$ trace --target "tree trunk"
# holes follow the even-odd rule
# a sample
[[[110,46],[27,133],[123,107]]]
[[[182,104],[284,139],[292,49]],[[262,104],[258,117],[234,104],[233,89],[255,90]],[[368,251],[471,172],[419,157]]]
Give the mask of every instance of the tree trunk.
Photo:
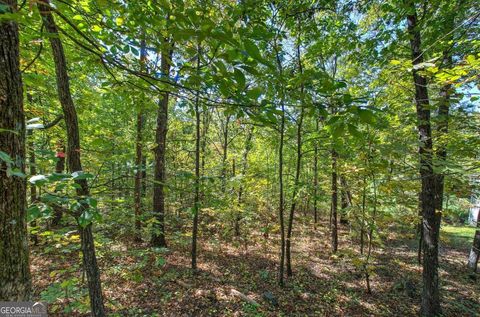
[[[165,228],[165,195],[164,190],[166,179],[166,162],[165,158],[166,150],[166,143],[168,123],[168,113],[169,93],[164,91],[162,98],[160,99],[157,117],[156,137],[155,158],[154,184],[153,193],[153,210],[156,220],[152,236],[151,245],[158,247],[166,247]],[[162,74],[167,77],[170,72],[171,62],[173,51],[173,43],[171,43],[165,38],[165,44],[168,44],[169,48],[168,52],[162,52],[161,57],[161,64]]]
[[[338,153],[332,148],[331,155],[332,159],[331,186],[331,239],[332,251],[333,253],[337,252],[338,248],[338,233],[337,212],[338,198],[337,163]]]
[[[50,7],[48,0],[44,0],[43,4],[39,2],[37,4],[43,19],[46,30],[50,34],[49,39],[52,49],[55,65],[57,87],[60,103],[61,103],[67,130],[67,162],[70,172],[82,171],[80,152],[80,142],[78,120],[76,111],[70,91],[69,80],[66,60],[62,44],[60,40],[59,35]],[[90,300],[91,312],[93,316],[105,316],[99,269],[97,264],[91,223],[84,227],[79,226],[81,241],[81,247],[83,255],[83,265],[87,276]],[[89,189],[86,179],[75,180],[78,186],[77,191],[77,196],[84,198],[89,196]],[[77,221],[81,214],[88,206],[82,205],[82,208],[75,214]]]
[[[205,175],[205,160],[207,148],[207,142],[208,132],[210,124],[210,113],[208,109],[204,109],[204,111],[202,111],[202,130],[201,147],[200,151],[201,151],[201,167],[200,173],[201,175]],[[201,180],[200,201],[205,202],[205,193],[203,189],[204,188],[203,186],[204,180]]]
[[[222,193],[225,193],[226,189],[227,168],[228,148],[229,125],[231,119],[231,115],[226,115],[225,120],[225,126],[223,127],[222,136],[223,137],[222,144],[223,153],[222,160],[221,181],[222,182],[221,189]]]
[[[7,163],[0,160],[0,294],[0,301],[25,301],[31,298],[31,279],[29,267],[29,256],[26,217],[26,184],[25,179],[17,176],[7,175]],[[19,67],[19,35],[17,23],[13,20],[0,20],[0,128],[5,130],[0,133],[0,151],[9,155],[12,160],[11,167],[25,172],[25,124],[23,108],[23,91],[21,75]],[[11,12],[15,12],[17,8],[16,1],[4,0],[3,3],[11,7]]]
[[[141,230],[142,198],[143,174],[145,167],[143,164],[143,126],[144,120],[143,109],[139,109],[137,114],[136,125],[136,132],[135,153],[136,151],[135,163],[136,169],[134,187],[134,197],[135,219],[135,238],[137,241],[141,241]],[[140,71],[143,72],[145,71],[146,53],[146,46],[145,39],[142,39],[140,47]],[[143,104],[140,100],[139,105]]]
[[[421,201],[422,205],[423,227],[423,284],[421,313],[426,316],[435,316],[439,315],[441,311],[440,306],[439,285],[438,268],[438,242],[441,213],[435,213],[435,175],[433,171],[433,161],[432,156],[433,146],[432,142],[428,91],[426,78],[420,75],[414,67],[413,72],[413,79],[415,87],[415,94],[417,118],[418,122],[417,127],[419,135],[420,175],[422,180]],[[421,38],[417,23],[417,17],[415,5],[413,1],[409,1],[408,3],[411,14],[407,16],[407,21],[412,57],[412,62],[414,66],[423,62],[423,56],[421,50]]]
[[[346,210],[350,205],[351,207],[351,194],[348,188],[348,185],[346,180],[344,176],[342,175],[340,176],[341,192],[341,204],[340,223],[346,225],[349,223],[349,222],[347,218],[347,210]]]
[[[423,242],[423,224],[422,203],[422,194],[420,191],[418,194],[418,204],[417,208],[418,218],[419,218],[417,227],[418,239],[418,244],[417,261],[418,265],[421,265],[422,263]]]
[[[293,272],[291,262],[291,241],[293,226],[294,215],[297,204],[297,196],[300,177],[301,168],[302,146],[302,134],[303,117],[304,111],[302,107],[298,120],[297,133],[297,148],[296,169],[294,182],[294,186],[292,196],[292,202],[290,210],[289,219],[287,228],[286,249],[286,258],[287,276],[292,276]]]
[[[316,226],[318,221],[318,190],[318,143],[315,139],[314,148],[314,193],[313,197],[314,217],[314,230],[316,230]],[[315,118],[316,124],[316,130],[314,131],[318,132],[319,128],[319,119]]]
[[[134,197],[135,219],[135,238],[137,241],[141,241],[141,221],[140,219],[142,211],[141,201],[142,195],[141,196],[142,186],[142,172],[143,168],[142,163],[143,163],[142,142],[143,120],[143,114],[141,110],[137,113],[136,128],[136,132],[135,153],[136,151],[135,163],[136,169],[134,187]]]
[[[199,98],[199,91],[197,91],[195,99],[195,127],[196,131],[195,140],[195,186],[194,206],[193,208],[194,212],[193,216],[192,237],[191,260],[191,267],[194,272],[197,270],[197,249],[198,227],[198,222],[200,207],[200,168],[201,132],[201,118],[199,106],[200,101]],[[198,75],[200,74],[200,70],[201,54],[202,52],[200,43],[198,43],[197,50],[197,61],[196,70]]]
[[[284,284],[285,248],[284,208],[284,201],[283,178],[283,151],[284,141],[285,119],[285,108],[282,101],[282,112],[280,126],[280,133],[279,156],[279,211],[280,232],[281,244],[280,266],[279,269],[279,283],[282,287]]]
[[[366,211],[366,187],[367,185],[366,178],[364,175],[363,182],[362,201],[362,208],[361,206],[362,212],[362,217],[360,227],[360,252],[363,256],[364,250],[364,241],[365,231]]]
[[[281,106],[280,131],[280,142],[278,151],[279,155],[279,168],[278,172],[279,178],[279,217],[280,227],[281,249],[280,259],[279,274],[279,285],[283,287],[284,285],[284,277],[285,255],[285,235],[284,212],[284,205],[283,172],[283,164],[284,162],[283,153],[285,130],[285,109],[284,100],[285,92],[281,90]],[[279,52],[276,48],[276,60],[279,73],[281,78],[283,76],[283,66],[280,57]],[[276,40],[273,46],[276,47]]]
[[[287,230],[286,249],[286,254],[287,276],[292,276],[293,274],[291,260],[291,240],[293,227],[293,223],[295,211],[297,204],[297,199],[298,189],[300,178],[301,167],[302,149],[302,130],[304,113],[303,100],[304,91],[304,87],[303,82],[300,87],[300,108],[301,106],[300,113],[298,118],[297,131],[297,148],[296,167],[293,192],[292,195],[292,199]],[[298,67],[299,74],[302,75],[303,73],[303,67],[301,58],[300,41],[296,47]]]
[[[241,171],[242,179],[239,187],[238,194],[238,199],[237,201],[238,207],[240,210],[243,200],[244,182],[243,178],[245,177],[247,171],[248,163],[248,154],[251,149],[252,145],[252,140],[254,128],[252,125],[248,130],[245,142],[245,146],[242,157],[242,167]],[[236,214],[235,223],[235,234],[238,238],[240,235],[240,229],[241,213],[239,209]]]

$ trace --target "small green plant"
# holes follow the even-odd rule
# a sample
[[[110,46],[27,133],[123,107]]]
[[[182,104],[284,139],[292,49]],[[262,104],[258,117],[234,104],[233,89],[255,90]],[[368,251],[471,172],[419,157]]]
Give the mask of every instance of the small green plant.
[[[52,284],[40,294],[41,300],[46,302],[52,305],[51,312],[55,312],[59,309],[57,305],[61,300],[63,308],[63,313],[71,313],[75,312],[80,313],[86,313],[90,310],[88,299],[88,293],[86,289],[79,287],[79,279],[75,277],[74,278],[68,279],[61,282]]]

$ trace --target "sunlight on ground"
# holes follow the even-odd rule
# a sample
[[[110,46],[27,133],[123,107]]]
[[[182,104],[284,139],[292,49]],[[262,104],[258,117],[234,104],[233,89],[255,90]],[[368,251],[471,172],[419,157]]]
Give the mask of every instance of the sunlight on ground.
[[[464,226],[442,225],[441,230],[441,240],[446,239],[447,241],[455,246],[465,247],[470,246],[474,236],[476,229],[475,227],[466,225]]]

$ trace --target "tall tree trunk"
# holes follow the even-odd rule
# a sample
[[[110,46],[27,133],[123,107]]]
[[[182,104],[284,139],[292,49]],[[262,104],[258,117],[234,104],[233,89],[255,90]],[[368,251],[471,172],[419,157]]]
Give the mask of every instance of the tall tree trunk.
[[[29,256],[26,217],[26,183],[24,178],[7,174],[7,162],[0,161],[0,294],[0,301],[22,301],[29,300],[31,296],[31,279],[29,267]],[[8,155],[14,161],[10,163],[12,168],[16,168],[23,172],[25,171],[25,124],[23,108],[23,91],[21,73],[19,67],[19,35],[18,26],[15,20],[0,19],[0,128],[4,131],[0,131],[0,150]],[[0,2],[10,7],[10,12],[14,12],[18,9],[16,1],[4,0]],[[0,12],[0,18],[4,14]]]
[[[371,295],[370,277],[369,262],[371,255],[373,239],[374,227],[376,219],[377,207],[377,188],[375,174],[372,173],[373,193],[373,206],[372,219],[370,225],[369,223],[368,242],[368,249],[367,256],[364,263],[364,270],[367,288],[367,293]]]
[[[330,222],[331,230],[331,238],[332,252],[337,252],[338,248],[338,230],[337,215],[338,195],[338,191],[337,168],[337,161],[338,155],[336,150],[332,149],[331,154],[332,161],[331,184],[331,224]]]
[[[151,241],[152,245],[158,247],[166,247],[165,228],[165,194],[164,190],[166,179],[166,143],[168,123],[168,112],[169,94],[168,92],[164,92],[160,100],[158,109],[156,133],[155,162],[153,198],[153,210],[156,220]],[[165,39],[165,44],[168,44],[168,51],[161,53],[161,68],[163,76],[167,76],[170,72],[172,53],[173,55],[173,43],[170,43],[169,40]]]
[[[318,221],[318,172],[318,144],[317,140],[315,140],[314,147],[314,193],[313,197],[314,217],[314,230],[316,230],[316,226]],[[314,131],[318,132],[319,128],[319,119],[315,118],[316,124],[316,130]]]
[[[222,143],[223,154],[222,158],[222,162],[221,179],[222,183],[221,187],[222,193],[225,193],[226,189],[227,168],[228,148],[229,126],[230,121],[231,119],[231,115],[226,115],[225,118],[225,124],[223,128],[222,135],[223,138]]]
[[[281,250],[280,256],[279,277],[279,285],[283,287],[284,285],[285,252],[285,231],[284,212],[285,206],[284,201],[284,197],[283,168],[284,160],[283,153],[285,130],[285,108],[284,99],[285,93],[283,90],[282,86],[281,97],[281,107],[280,130],[279,132],[280,136],[280,141],[278,151],[279,155],[278,159],[279,167],[278,171],[279,181],[279,216],[280,228]],[[274,45],[276,52],[276,60],[279,73],[281,78],[283,76],[283,66],[280,57],[279,52],[276,48],[276,40]]]
[[[197,91],[195,101],[195,127],[196,131],[195,142],[195,185],[194,208],[192,234],[191,262],[191,267],[194,272],[197,268],[197,248],[198,226],[198,222],[200,207],[200,155],[201,123],[201,119],[199,105],[200,102],[199,97],[199,91]],[[201,50],[200,42],[197,47],[197,62],[196,69],[198,75],[200,72]]]
[[[421,313],[426,316],[435,316],[439,315],[441,311],[440,306],[439,285],[438,268],[438,242],[441,213],[435,213],[435,181],[436,177],[433,171],[433,162],[432,155],[433,147],[431,135],[431,130],[429,101],[426,78],[420,75],[414,67],[413,72],[413,79],[415,87],[415,94],[417,118],[418,122],[417,127],[419,135],[420,174],[422,182],[421,196],[423,225],[423,287],[422,296]],[[417,24],[417,17],[415,5],[413,1],[407,1],[411,13],[407,17],[408,30],[410,37],[410,42],[412,58],[412,62],[414,66],[423,62],[423,57],[421,49],[421,40],[419,28]]]
[[[296,169],[294,182],[294,186],[292,194],[292,201],[289,215],[289,219],[287,228],[286,249],[286,258],[287,276],[292,276],[293,272],[291,262],[291,241],[293,226],[294,215],[297,204],[297,199],[298,189],[300,177],[301,168],[302,146],[302,131],[303,119],[304,111],[302,107],[298,120],[297,131],[297,148]]]
[[[146,197],[147,189],[147,163],[146,156],[144,155],[142,155],[142,168],[141,187],[141,197],[144,198]],[[146,119],[145,116],[142,116],[143,122],[142,124],[144,128],[145,126]]]
[[[418,204],[417,209],[418,219],[419,217],[417,228],[418,238],[418,242],[417,261],[418,265],[422,265],[423,242],[424,235],[423,234],[423,223],[422,202],[422,194],[421,190],[418,194]]]
[[[238,197],[237,201],[238,207],[240,209],[243,202],[244,183],[243,179],[246,175],[248,164],[248,154],[251,149],[252,145],[252,140],[254,128],[253,125],[248,129],[245,142],[245,146],[242,157],[242,163],[241,171],[242,179],[239,188],[238,193]],[[235,220],[235,234],[238,238],[240,235],[240,229],[241,213],[238,209]]]
[[[142,188],[143,174],[145,167],[143,164],[143,128],[144,118],[143,109],[139,109],[137,114],[136,125],[136,135],[135,150],[136,154],[135,161],[136,171],[135,175],[134,192],[135,224],[135,238],[137,241],[141,241],[141,229],[142,199]],[[145,71],[145,65],[147,56],[146,51],[146,46],[145,39],[142,39],[140,47],[140,71],[143,72]],[[141,100],[138,104],[142,105]]]
[[[366,178],[364,175],[363,181],[362,200],[362,205],[361,209],[362,211],[362,215],[360,227],[360,252],[363,256],[364,250],[364,241],[365,231],[366,211],[366,187],[367,185]]]
[[[347,218],[347,210],[346,210],[350,205],[351,207],[351,193],[348,188],[348,184],[344,176],[342,175],[340,176],[341,194],[341,204],[340,223],[343,224],[348,224],[349,222]]]
[[[293,274],[291,260],[291,240],[293,227],[293,223],[295,211],[297,204],[297,199],[298,189],[300,178],[301,167],[302,149],[302,132],[304,112],[303,103],[304,86],[302,82],[300,89],[300,97],[301,107],[297,125],[297,148],[296,167],[294,183],[294,186],[292,194],[292,201],[290,210],[287,230],[286,249],[286,256],[287,276],[292,276]],[[299,74],[302,75],[303,73],[303,67],[301,58],[300,41],[296,47]]]
[[[41,15],[42,15],[45,27],[48,33],[50,33],[49,39],[52,49],[55,64],[57,88],[59,97],[63,112],[67,131],[67,162],[70,172],[82,171],[80,152],[80,142],[78,120],[76,111],[70,91],[69,80],[66,60],[62,44],[60,40],[59,35],[50,7],[48,0],[45,0],[41,3],[37,3]],[[81,242],[81,247],[83,255],[83,265],[87,276],[90,300],[91,312],[93,316],[105,316],[99,269],[96,259],[93,234],[92,231],[92,225],[91,223],[86,226],[77,226],[80,232]],[[83,198],[89,196],[89,187],[86,179],[75,180],[78,186],[76,191],[78,196]],[[81,209],[76,215],[77,221],[81,214],[88,206],[82,205]]]
[[[210,112],[208,109],[204,109],[204,111],[202,111],[202,129],[201,150],[201,172],[200,170],[201,175],[205,175],[205,166],[206,160],[205,162],[207,147],[208,132],[210,124]],[[201,190],[201,198],[204,199],[204,194]]]
[[[136,126],[136,132],[135,153],[136,151],[135,164],[136,168],[134,186],[134,197],[135,219],[135,238],[137,241],[141,241],[141,219],[140,221],[142,210],[141,202],[142,194],[141,196],[142,186],[142,172],[143,168],[142,163],[143,163],[142,142],[143,120],[143,114],[141,110],[137,115]]]
[[[280,133],[279,156],[279,168],[278,172],[279,178],[279,217],[280,227],[281,249],[280,259],[279,276],[279,283],[282,287],[284,284],[284,277],[285,255],[285,236],[284,213],[284,200],[283,177],[283,153],[284,141],[285,119],[285,108],[282,100],[282,112],[280,126]]]

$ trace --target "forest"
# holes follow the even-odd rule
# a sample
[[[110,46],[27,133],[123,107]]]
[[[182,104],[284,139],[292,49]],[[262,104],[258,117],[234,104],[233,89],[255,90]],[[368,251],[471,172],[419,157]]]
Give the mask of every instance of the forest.
[[[49,316],[457,316],[480,316],[480,214],[480,5],[474,0],[83,0],[0,0],[0,316],[7,316],[19,301],[44,306]]]

